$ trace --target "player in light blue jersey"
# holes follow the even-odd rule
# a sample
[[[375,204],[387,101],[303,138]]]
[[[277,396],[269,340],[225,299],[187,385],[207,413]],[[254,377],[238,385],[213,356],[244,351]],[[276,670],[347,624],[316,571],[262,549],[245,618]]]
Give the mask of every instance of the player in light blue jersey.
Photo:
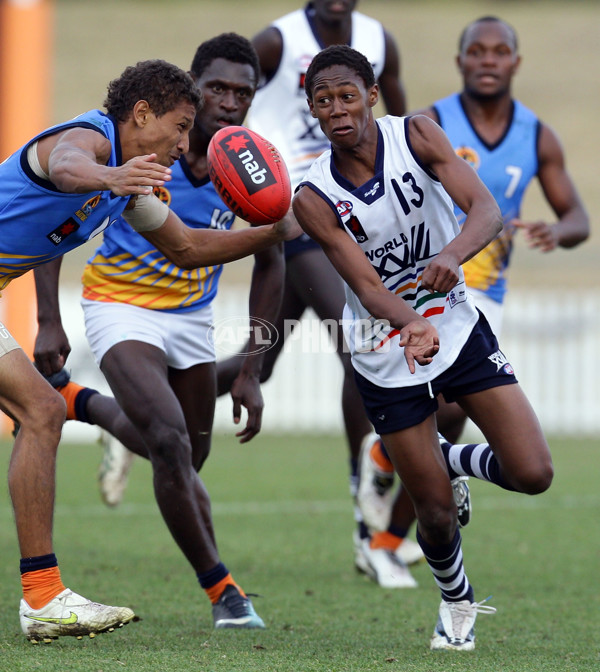
[[[522,229],[529,246],[548,253],[558,247],[571,248],[586,240],[589,235],[589,220],[581,199],[567,170],[564,153],[556,133],[530,110],[512,96],[511,85],[521,60],[516,32],[510,25],[498,18],[486,16],[474,21],[465,28],[460,37],[456,61],[463,80],[462,91],[439,101],[423,112],[439,123],[447,134],[457,154],[472,164],[500,206],[504,223],[503,232],[488,246],[464,265],[465,279],[478,307],[485,315],[496,334],[500,334],[502,323],[502,307],[506,291],[508,272],[515,233]],[[521,220],[522,201],[528,186],[536,176],[549,205],[556,217],[556,222]],[[449,407],[442,406],[437,417],[440,430],[450,441],[457,442],[467,417],[455,403]],[[457,206],[456,211],[461,222],[465,217]]]
[[[173,537],[192,566],[213,607],[214,627],[241,628],[265,627],[252,604],[221,561],[217,550],[208,493],[198,473],[209,454],[216,393],[215,349],[209,334],[213,321],[212,305],[223,266],[217,264],[187,271],[170,262],[151,243],[131,230],[121,219],[105,232],[103,244],[94,252],[83,273],[83,305],[89,344],[116,398],[92,393],[70,381],[60,392],[69,400],[75,397],[70,417],[100,425],[136,453],[152,460],[156,501]],[[197,50],[190,69],[205,102],[190,133],[189,148],[173,166],[170,183],[155,188],[155,194],[195,230],[228,230],[235,217],[218,195],[207,173],[207,147],[214,133],[224,126],[241,124],[252,101],[258,78],[258,58],[248,39],[229,32],[202,43]],[[275,321],[283,284],[283,253],[278,246],[256,253],[249,305],[252,320]],[[35,355],[39,367],[46,373],[56,372],[57,353],[68,351],[68,341],[60,323],[56,294],[56,275],[47,278],[52,268],[38,271],[36,281],[41,306],[53,317],[41,323]],[[240,421],[242,404],[248,411],[247,424],[238,434],[242,443],[253,438],[260,429],[263,402],[259,382],[262,354],[245,357],[232,389],[235,421]],[[122,495],[132,453],[117,442],[109,441],[100,481],[106,503],[116,505]],[[257,330],[253,328],[250,352],[254,351]]]
[[[49,262],[51,274],[55,259],[112,225],[120,214],[173,264],[187,270],[222,263],[266,249],[285,239],[286,226],[280,224],[231,232],[188,228],[176,214],[151,193],[154,188],[163,188],[171,179],[171,167],[189,147],[189,136],[202,97],[192,78],[177,67],[157,59],[131,66],[109,85],[105,113],[98,110],[52,128],[28,142],[0,166],[0,178],[4,186],[0,194],[0,287],[4,287],[12,278]],[[52,535],[56,453],[65,416],[65,400],[41,377],[5,327],[0,329],[0,407],[20,426],[11,457],[8,477],[20,549],[23,596],[20,607],[21,628],[31,641],[48,641],[62,635],[79,636],[112,630],[134,619],[133,610],[94,603],[64,587],[53,548]],[[58,351],[54,363],[58,370],[64,362],[64,353]]]

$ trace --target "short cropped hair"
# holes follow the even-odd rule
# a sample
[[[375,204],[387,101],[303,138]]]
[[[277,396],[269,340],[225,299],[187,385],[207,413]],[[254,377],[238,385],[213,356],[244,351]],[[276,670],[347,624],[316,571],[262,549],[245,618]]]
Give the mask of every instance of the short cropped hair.
[[[312,98],[312,92],[316,75],[323,70],[329,67],[337,65],[343,65],[355,71],[358,76],[362,79],[367,89],[374,85],[376,80],[372,66],[366,57],[360,52],[345,45],[333,45],[325,49],[317,54],[312,61],[307,71],[305,81],[305,91],[308,98]]]
[[[190,75],[178,67],[165,61],[157,59],[138,62],[135,66],[128,66],[120,76],[109,83],[107,96],[103,104],[108,112],[120,122],[127,121],[136,103],[140,100],[146,100],[154,114],[159,117],[174,109],[180,102],[187,102],[193,105],[198,111],[201,107],[203,97]]]
[[[467,33],[470,28],[476,24],[488,22],[495,23],[499,23],[505,26],[511,34],[514,42],[513,46],[515,52],[518,52],[518,39],[516,31],[510,24],[498,17],[489,15],[490,16],[484,16],[477,19],[468,24],[463,30],[460,35],[458,48],[460,53],[462,53],[465,43]]]
[[[191,75],[197,78],[201,76],[206,68],[217,58],[222,58],[231,62],[251,65],[255,75],[255,83],[258,83],[260,75],[260,68],[258,56],[250,41],[237,33],[230,32],[221,34],[202,43],[197,49],[191,65]]]

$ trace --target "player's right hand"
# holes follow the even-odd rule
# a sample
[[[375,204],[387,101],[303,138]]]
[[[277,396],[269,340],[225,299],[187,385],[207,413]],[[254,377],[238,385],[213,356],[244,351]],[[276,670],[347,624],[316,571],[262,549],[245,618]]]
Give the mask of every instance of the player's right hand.
[[[152,193],[153,188],[163,186],[165,182],[171,180],[171,169],[155,162],[156,154],[134,157],[121,166],[109,168],[110,173],[107,181],[107,185],[111,192],[118,196],[130,196],[148,194]]]
[[[411,374],[415,374],[416,368],[415,363],[424,366],[430,364],[439,350],[439,337],[436,329],[426,319],[412,321],[404,326],[400,331],[401,338],[399,344],[400,347],[404,347],[404,355],[408,365]]]

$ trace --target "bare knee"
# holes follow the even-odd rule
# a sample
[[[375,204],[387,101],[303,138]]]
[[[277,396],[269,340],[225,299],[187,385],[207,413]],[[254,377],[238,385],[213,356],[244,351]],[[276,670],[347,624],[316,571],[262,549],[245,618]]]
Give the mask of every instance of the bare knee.
[[[426,506],[416,508],[419,528],[421,534],[427,543],[437,546],[451,543],[456,527],[456,509],[453,504],[443,505],[429,502]]]
[[[547,459],[536,465],[532,465],[521,471],[516,479],[515,485],[519,491],[525,494],[534,495],[542,493],[549,489],[553,479],[554,471],[551,459]]]
[[[150,459],[155,472],[161,472],[164,476],[176,474],[188,470],[192,463],[192,450],[187,432],[177,427],[171,427],[163,425],[159,430],[149,432],[151,439],[144,437],[150,454]]]
[[[45,388],[43,394],[36,394],[29,405],[21,416],[16,418],[21,427],[21,431],[32,431],[37,437],[60,436],[66,417],[66,403],[62,396],[52,388],[46,390]]]

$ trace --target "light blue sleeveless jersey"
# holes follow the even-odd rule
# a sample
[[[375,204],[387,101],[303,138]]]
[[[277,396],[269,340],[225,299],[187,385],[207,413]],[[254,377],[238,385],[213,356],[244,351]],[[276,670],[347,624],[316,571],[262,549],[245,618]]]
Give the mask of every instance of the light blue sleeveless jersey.
[[[514,100],[513,113],[505,134],[495,145],[489,145],[481,139],[472,126],[461,103],[460,94],[456,93],[435,103],[433,107],[437,114],[440,124],[449,138],[457,154],[469,162],[497,201],[501,211],[505,227],[503,233],[477,255],[463,265],[467,286],[484,292],[493,300],[502,303],[506,289],[506,271],[510,261],[514,235],[517,229],[510,225],[511,220],[520,216],[521,205],[525,191],[538,169],[537,143],[541,124],[535,114],[519,102]],[[455,206],[456,219],[462,224],[466,216]]]

